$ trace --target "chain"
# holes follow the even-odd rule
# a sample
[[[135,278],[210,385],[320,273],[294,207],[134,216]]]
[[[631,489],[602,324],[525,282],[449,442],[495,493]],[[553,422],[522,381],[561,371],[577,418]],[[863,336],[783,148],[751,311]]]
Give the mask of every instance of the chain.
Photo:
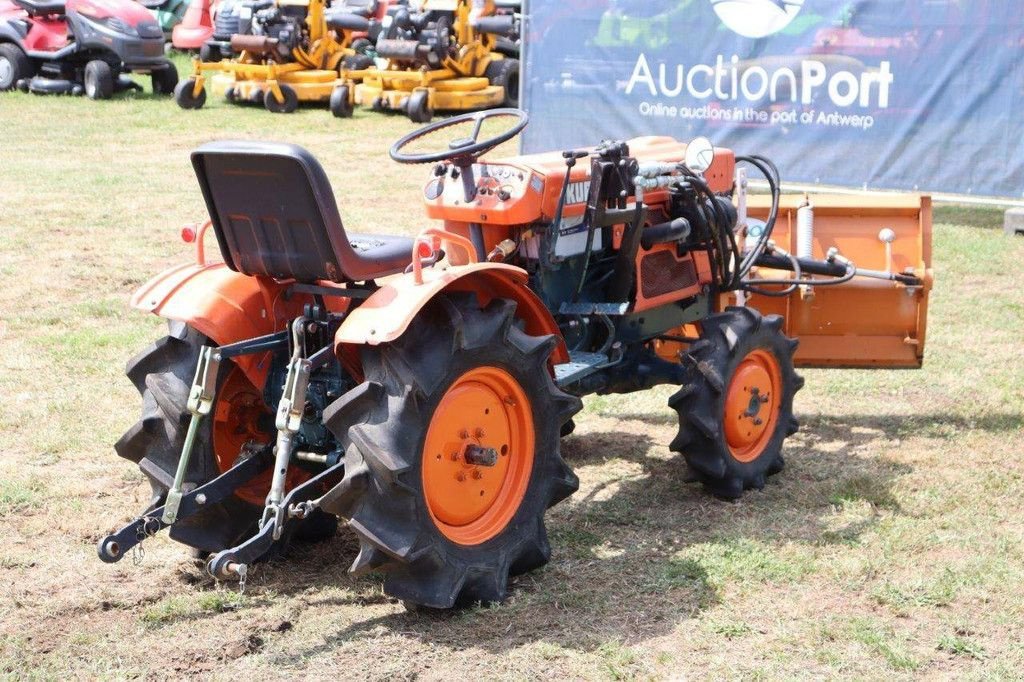
[[[134,566],[138,566],[142,564],[146,553],[142,543],[151,536],[155,535],[159,528],[159,524],[153,517],[145,516],[140,519],[140,522],[136,528],[136,543],[132,549],[132,562]],[[157,528],[150,528],[153,524]]]
[[[236,570],[239,577],[239,581],[238,592],[240,596],[244,595],[246,587],[247,573],[247,564],[239,564]]]

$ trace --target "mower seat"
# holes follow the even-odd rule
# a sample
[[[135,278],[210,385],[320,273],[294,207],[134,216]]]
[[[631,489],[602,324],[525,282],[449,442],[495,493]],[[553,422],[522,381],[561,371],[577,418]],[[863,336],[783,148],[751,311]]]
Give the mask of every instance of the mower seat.
[[[33,16],[65,15],[65,0],[14,0],[15,4],[23,9]]]
[[[192,160],[225,263],[233,270],[244,274],[310,283],[320,281],[344,282],[365,281],[404,271],[411,262],[413,239],[384,235],[346,234],[330,184],[322,167],[307,150],[292,144],[236,141],[222,141],[205,144],[192,153]]]

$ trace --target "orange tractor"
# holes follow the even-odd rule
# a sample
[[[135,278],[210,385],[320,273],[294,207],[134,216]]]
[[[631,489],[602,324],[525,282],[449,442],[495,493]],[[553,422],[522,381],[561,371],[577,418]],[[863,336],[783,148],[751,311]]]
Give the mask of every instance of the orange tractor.
[[[204,228],[186,230],[198,259],[155,276],[133,296],[132,306],[170,319],[170,333],[129,362],[126,373],[142,395],[142,418],[115,444],[118,454],[137,463],[152,483],[152,502],[135,520],[98,543],[101,560],[115,562],[148,536],[167,527],[172,538],[210,556],[207,568],[218,579],[244,579],[251,564],[298,537],[323,538],[343,520],[361,544],[351,571],[382,570],[385,591],[410,605],[440,608],[505,599],[510,576],[539,567],[550,559],[544,512],[576,491],[579,482],[559,452],[584,395],[639,391],[661,383],[678,387],[668,404],[679,414],[679,431],[670,446],[714,495],[734,499],[783,469],[783,441],[798,429],[791,407],[802,382],[794,366],[919,367],[922,361],[930,271],[930,204],[923,197],[800,200],[781,199],[778,172],[766,158],[739,156],[698,139],[686,144],[664,136],[603,143],[596,148],[484,161],[483,154],[520,133],[528,119],[519,109],[498,109],[435,122],[399,140],[390,151],[397,162],[433,164],[424,192],[427,214],[438,221],[414,238],[346,232],[325,172],[307,150],[281,143],[225,142],[205,144],[191,156],[211,218]],[[747,196],[745,174],[750,166],[764,173],[772,189],[771,196]],[[202,235],[212,224],[221,259],[206,259]],[[445,137],[437,151],[413,151]]]

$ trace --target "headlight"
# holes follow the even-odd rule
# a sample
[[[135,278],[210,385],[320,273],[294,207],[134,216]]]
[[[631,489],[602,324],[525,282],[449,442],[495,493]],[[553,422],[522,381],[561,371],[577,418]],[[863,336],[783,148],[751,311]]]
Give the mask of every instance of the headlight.
[[[115,32],[133,37],[139,37],[138,33],[135,28],[130,25],[119,17],[96,18],[93,20],[102,25]]]

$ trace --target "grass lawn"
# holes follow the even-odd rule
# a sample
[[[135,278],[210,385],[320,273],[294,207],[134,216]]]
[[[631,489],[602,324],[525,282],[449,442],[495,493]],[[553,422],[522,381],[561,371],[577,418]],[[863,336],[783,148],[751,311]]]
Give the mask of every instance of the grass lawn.
[[[809,371],[795,406],[804,428],[786,446],[787,469],[764,490],[729,505],[684,482],[682,462],[666,449],[676,431],[665,388],[634,396],[591,398],[563,449],[581,479],[581,491],[548,514],[554,555],[548,567],[517,579],[506,605],[434,615],[410,614],[382,593],[379,575],[354,579],[345,574],[357,547],[347,531],[324,545],[297,547],[291,561],[256,566],[245,594],[213,582],[163,535],[148,543],[142,565],[99,563],[94,543],[143,507],[149,490],[135,466],[116,457],[111,445],[138,416],[138,396],[122,373],[125,361],[163,331],[160,319],[127,309],[128,295],[150,275],[193,256],[177,237],[181,225],[205,217],[187,154],[200,143],[219,138],[279,139],[304,144],[322,161],[333,183],[348,228],[412,234],[426,224],[419,201],[427,167],[401,167],[386,159],[387,145],[412,127],[405,118],[361,113],[344,122],[315,107],[285,117],[212,99],[205,110],[185,113],[168,101],[142,96],[104,102],[12,94],[0,96],[4,139],[0,153],[0,393],[0,673],[14,678],[231,676],[242,677],[487,679],[580,678],[1018,678],[1024,668],[1024,437],[1023,240],[1003,236],[998,209],[945,207],[935,213],[936,274],[925,369],[918,371]]]

